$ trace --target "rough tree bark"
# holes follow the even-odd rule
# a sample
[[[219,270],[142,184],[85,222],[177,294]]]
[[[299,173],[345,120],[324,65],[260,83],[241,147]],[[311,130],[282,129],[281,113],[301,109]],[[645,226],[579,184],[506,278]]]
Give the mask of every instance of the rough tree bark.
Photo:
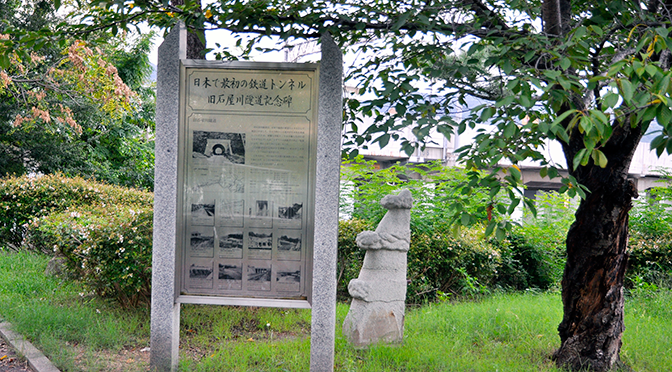
[[[632,128],[627,125],[617,125],[611,138],[602,150],[610,161],[605,169],[591,163],[572,172],[578,181],[591,191],[581,203],[576,213],[576,220],[569,230],[567,238],[567,260],[562,282],[562,294],[564,317],[558,329],[561,340],[561,346],[554,355],[557,364],[575,370],[608,371],[620,363],[619,355],[622,335],[625,328],[623,320],[624,310],[623,280],[628,258],[626,250],[628,238],[628,213],[632,206],[632,198],[637,196],[635,184],[628,177],[628,171],[633,155],[642,135],[641,127]],[[580,144],[571,142],[564,148],[569,165]]]

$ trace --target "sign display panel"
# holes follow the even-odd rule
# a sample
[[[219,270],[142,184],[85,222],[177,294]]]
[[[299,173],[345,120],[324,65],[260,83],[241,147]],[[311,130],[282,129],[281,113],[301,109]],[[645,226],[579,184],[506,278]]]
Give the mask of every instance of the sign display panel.
[[[229,63],[185,61],[182,68],[180,141],[181,217],[178,256],[180,296],[203,296],[305,300],[309,298],[312,281],[312,260],[316,149],[318,72],[316,64]]]

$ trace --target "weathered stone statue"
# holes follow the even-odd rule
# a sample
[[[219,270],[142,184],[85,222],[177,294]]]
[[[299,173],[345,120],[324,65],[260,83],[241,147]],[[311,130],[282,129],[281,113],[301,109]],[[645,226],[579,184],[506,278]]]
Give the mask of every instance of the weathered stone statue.
[[[364,261],[358,278],[350,281],[348,291],[353,298],[349,312],[345,319],[343,326],[343,333],[355,347],[362,348],[378,342],[397,343],[402,341],[405,309],[407,260],[407,252],[410,246],[410,211],[413,200],[409,190],[404,190],[398,195],[388,195],[381,200],[381,205],[388,210],[375,232],[365,231],[357,235],[356,242],[359,248],[366,250]]]

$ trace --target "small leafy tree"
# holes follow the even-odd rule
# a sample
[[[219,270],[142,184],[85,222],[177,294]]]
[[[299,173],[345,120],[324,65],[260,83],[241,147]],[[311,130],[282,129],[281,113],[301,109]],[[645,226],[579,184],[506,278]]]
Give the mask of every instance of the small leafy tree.
[[[114,183],[151,188],[153,181],[153,149],[151,145],[154,92],[146,86],[151,69],[147,56],[151,43],[151,34],[140,38],[134,43],[122,42],[120,38],[110,38],[98,47],[73,37],[64,37],[55,42],[34,39],[20,48],[14,48],[13,42],[18,37],[29,37],[30,33],[53,29],[60,21],[51,1],[31,1],[27,2],[5,2],[0,7],[0,48],[3,52],[0,61],[5,64],[0,70],[0,149],[0,176],[32,172],[51,173],[57,171],[96,177]]]

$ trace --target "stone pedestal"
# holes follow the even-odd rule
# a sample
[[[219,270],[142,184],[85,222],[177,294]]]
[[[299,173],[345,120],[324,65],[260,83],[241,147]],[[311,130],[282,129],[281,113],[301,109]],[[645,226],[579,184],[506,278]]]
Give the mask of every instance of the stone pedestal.
[[[359,234],[356,240],[358,247],[367,251],[359,277],[350,282],[348,288],[350,294],[353,298],[349,312],[343,324],[343,333],[356,348],[364,348],[377,342],[400,343],[403,339],[406,287],[407,252],[410,246],[410,209],[412,205],[412,198],[409,190],[404,190],[398,195],[388,195],[380,202],[388,211],[374,232],[366,231]]]

